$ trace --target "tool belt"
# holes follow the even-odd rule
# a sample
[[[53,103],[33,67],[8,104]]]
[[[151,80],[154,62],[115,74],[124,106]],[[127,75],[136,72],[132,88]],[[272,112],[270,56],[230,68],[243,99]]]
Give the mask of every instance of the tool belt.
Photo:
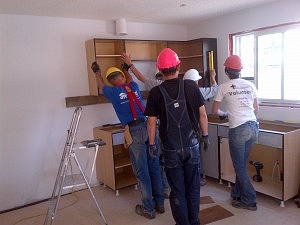
[[[143,123],[147,121],[147,118],[143,117],[145,118],[139,118],[130,122],[127,124],[129,127],[134,126],[141,125],[139,124]]]

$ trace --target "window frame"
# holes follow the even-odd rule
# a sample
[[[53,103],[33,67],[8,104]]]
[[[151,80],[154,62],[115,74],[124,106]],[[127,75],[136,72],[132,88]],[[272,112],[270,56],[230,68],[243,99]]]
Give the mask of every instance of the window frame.
[[[254,45],[255,43],[254,50],[254,77],[243,77],[243,79],[249,80],[253,81],[253,82],[258,89],[258,64],[257,60],[258,56],[258,36],[259,36],[276,33],[280,32],[281,33],[285,32],[292,29],[300,29],[300,21],[296,22],[286,23],[273,26],[266,27],[245,31],[229,34],[229,53],[230,55],[235,54],[240,54],[234,52],[238,51],[236,49],[236,47],[235,38],[244,36],[249,35],[254,35]],[[272,106],[291,107],[300,108],[300,99],[298,100],[271,99],[265,99],[259,98],[259,101],[260,105]],[[284,91],[284,82],[281,82],[281,90]],[[282,61],[282,70],[285,69],[283,67],[284,61]],[[284,76],[284,75],[282,71],[281,74],[282,80]]]

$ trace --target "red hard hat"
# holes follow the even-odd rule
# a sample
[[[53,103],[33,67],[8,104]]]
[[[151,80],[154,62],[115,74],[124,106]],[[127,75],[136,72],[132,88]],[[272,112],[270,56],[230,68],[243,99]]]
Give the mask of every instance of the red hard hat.
[[[239,70],[243,69],[242,62],[240,57],[236,55],[232,55],[228,57],[225,61],[223,65],[228,68],[235,69],[235,70]]]
[[[169,48],[166,48],[162,50],[158,56],[157,61],[157,68],[159,69],[163,69],[170,68],[176,66],[180,63],[180,61],[176,52]]]

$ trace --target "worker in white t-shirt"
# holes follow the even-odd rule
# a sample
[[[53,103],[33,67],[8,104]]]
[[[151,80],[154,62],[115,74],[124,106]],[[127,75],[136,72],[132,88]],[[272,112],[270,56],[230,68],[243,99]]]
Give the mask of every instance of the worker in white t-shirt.
[[[241,58],[235,54],[227,58],[224,64],[226,74],[230,80],[220,85],[214,99],[212,109],[212,113],[220,116],[224,118],[228,116],[229,126],[229,134],[228,132],[230,154],[231,156],[236,175],[236,180],[234,185],[231,190],[232,204],[233,207],[251,210],[257,210],[256,201],[256,192],[250,181],[248,173],[248,158],[252,148],[258,137],[259,130],[256,115],[258,111],[258,97],[257,90],[253,83],[240,78],[241,69],[243,68]],[[225,103],[226,111],[221,110],[220,107],[221,102]]]

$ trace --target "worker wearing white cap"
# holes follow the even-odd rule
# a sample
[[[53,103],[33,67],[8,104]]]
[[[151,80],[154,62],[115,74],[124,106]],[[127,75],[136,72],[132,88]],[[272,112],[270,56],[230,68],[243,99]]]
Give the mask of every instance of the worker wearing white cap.
[[[218,88],[218,85],[215,79],[216,75],[215,69],[210,71],[210,76],[212,83],[210,87],[200,87],[199,89],[204,99],[206,100],[213,97],[216,93]],[[198,71],[195,69],[190,69],[188,70],[187,70],[183,77],[184,80],[188,79],[191,80],[195,81],[198,85],[198,81],[203,78],[200,76]]]

